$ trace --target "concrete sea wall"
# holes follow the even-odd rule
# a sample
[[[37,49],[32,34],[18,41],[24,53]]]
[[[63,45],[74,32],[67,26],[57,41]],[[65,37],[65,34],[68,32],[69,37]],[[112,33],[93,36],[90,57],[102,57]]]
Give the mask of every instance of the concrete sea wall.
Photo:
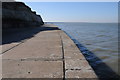
[[[41,80],[64,80],[74,80],[72,79],[79,80],[85,80],[87,79],[84,78],[89,78],[86,80],[90,80],[94,78],[94,80],[97,80],[97,76],[83,55],[72,40],[71,40],[69,36],[68,36],[61,30],[56,26],[54,25],[48,24],[46,24],[41,27],[35,27],[36,29],[34,30],[41,30],[42,28],[42,31],[40,31],[31,38],[25,40],[20,42],[14,42],[7,44],[5,44],[1,47],[3,47],[2,60],[2,65],[3,69],[2,76],[3,74],[3,80],[4,80],[4,78],[9,78],[14,79],[19,78],[19,79],[23,78],[31,79],[33,80],[37,78]],[[21,33],[24,35],[27,33]],[[8,67],[9,65],[9,69]]]
[[[36,12],[32,12],[30,8],[23,3],[21,2],[3,2],[2,5],[2,24],[3,30],[12,30],[13,34],[7,34],[6,38],[3,37],[2,50],[2,76],[3,80],[7,78],[16,79],[17,78],[21,79],[22,78],[32,79],[33,78],[49,78],[53,80],[52,78],[62,80],[77,78],[81,79],[88,78],[93,78],[97,79],[97,76],[85,58],[72,40],[61,30],[56,26],[52,24],[44,24],[44,23],[40,15],[37,15]],[[16,33],[16,31],[17,29],[19,33]],[[42,27],[37,27],[37,26],[41,26]],[[21,27],[25,27],[26,28],[21,28]],[[28,27],[32,27],[33,28],[28,28]]]

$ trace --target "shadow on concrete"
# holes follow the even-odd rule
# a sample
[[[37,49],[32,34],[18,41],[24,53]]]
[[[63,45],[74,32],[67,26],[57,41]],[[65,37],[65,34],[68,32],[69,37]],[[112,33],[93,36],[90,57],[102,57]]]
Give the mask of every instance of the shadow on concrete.
[[[71,38],[77,46],[85,57],[86,59],[89,63],[95,72],[99,79],[100,80],[120,80],[120,76],[116,73],[105,63],[98,57],[92,52],[89,50],[83,45],[79,43],[76,39],[72,39],[73,38],[68,34],[67,33],[66,34],[70,36],[68,37],[71,37]]]
[[[56,27],[30,27],[28,28],[13,28],[15,29],[11,28],[12,29],[8,28],[4,29],[2,32],[2,45],[7,44],[9,44],[15,42],[20,42],[26,39],[28,39],[32,37],[35,37],[33,36],[41,31],[54,30],[60,30]]]

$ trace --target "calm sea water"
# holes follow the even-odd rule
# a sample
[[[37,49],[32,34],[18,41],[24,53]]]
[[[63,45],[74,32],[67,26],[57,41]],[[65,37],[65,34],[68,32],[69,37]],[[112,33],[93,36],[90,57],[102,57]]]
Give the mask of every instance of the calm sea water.
[[[106,69],[104,67],[100,66],[101,65],[100,63],[104,62],[106,65],[116,73],[118,74],[118,24],[114,23],[74,23],[58,22],[60,23],[56,22],[52,23],[56,25],[61,29],[67,33],[73,40],[78,42],[78,43],[83,46],[78,48],[85,48],[91,52],[97,57],[100,59],[94,59],[96,57],[88,57],[91,56],[90,53],[87,53],[87,56],[86,56],[89,61],[92,61],[93,60],[93,66],[94,64],[93,68],[94,67],[96,66],[96,70],[100,69],[99,70],[99,72],[103,73],[105,73],[101,71],[105,71],[102,69]],[[87,52],[86,51],[85,49],[81,49],[83,54]],[[99,68],[101,67],[101,69]]]

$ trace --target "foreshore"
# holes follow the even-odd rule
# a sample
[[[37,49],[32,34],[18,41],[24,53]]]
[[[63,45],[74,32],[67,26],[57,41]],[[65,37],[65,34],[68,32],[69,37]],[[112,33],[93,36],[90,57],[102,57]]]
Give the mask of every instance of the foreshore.
[[[56,26],[52,24],[46,24],[41,27],[37,27],[32,29],[32,30],[25,31],[19,34],[16,34],[16,38],[15,40],[7,41],[2,45],[2,74],[3,78],[58,78],[62,80],[64,79],[77,78],[96,78],[97,80],[97,77],[95,73],[83,55],[75,44],[65,32],[61,30]],[[11,36],[14,38],[15,38],[15,36]]]

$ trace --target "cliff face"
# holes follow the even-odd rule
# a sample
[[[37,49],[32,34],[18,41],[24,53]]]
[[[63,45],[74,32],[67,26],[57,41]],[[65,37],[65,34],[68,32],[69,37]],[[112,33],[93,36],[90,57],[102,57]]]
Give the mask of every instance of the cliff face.
[[[14,27],[12,28],[17,27],[34,27],[43,25],[44,23],[40,15],[37,15],[36,12],[32,12],[31,9],[32,8],[30,8],[23,3],[21,2],[2,2],[2,27],[5,28],[9,28],[10,26],[10,28]]]

